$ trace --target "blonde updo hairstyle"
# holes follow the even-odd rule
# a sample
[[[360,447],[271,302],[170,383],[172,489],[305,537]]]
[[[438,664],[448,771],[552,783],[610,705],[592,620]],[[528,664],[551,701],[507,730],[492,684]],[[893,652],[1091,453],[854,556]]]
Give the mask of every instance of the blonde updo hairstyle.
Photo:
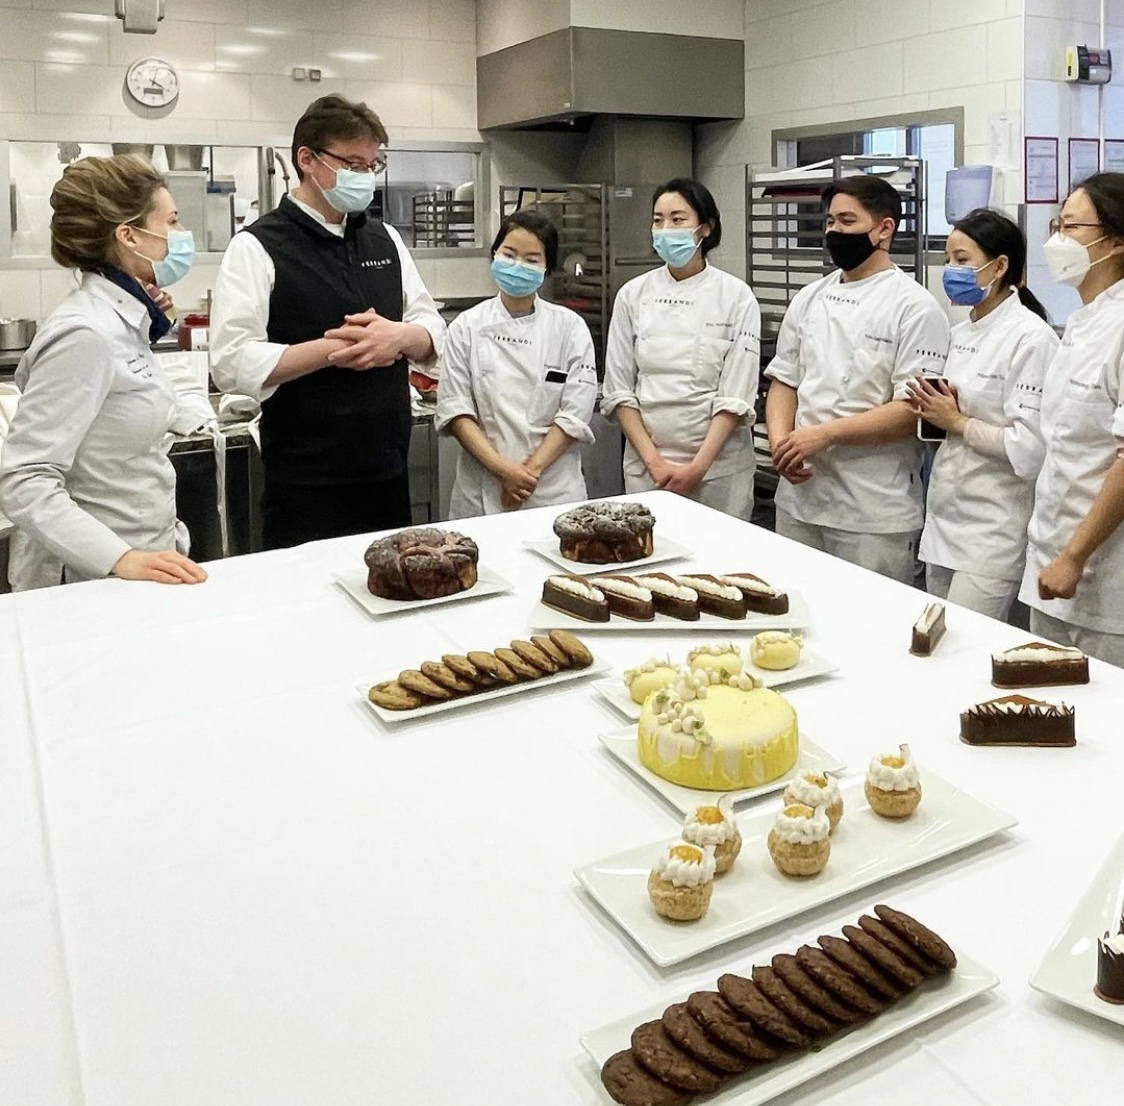
[[[87,157],[68,165],[52,192],[50,200],[53,212],[50,228],[52,259],[61,266],[82,271],[100,271],[108,264],[117,264],[115,231],[122,224],[141,224],[153,209],[156,192],[167,187],[166,179],[144,158],[135,154],[107,157]]]

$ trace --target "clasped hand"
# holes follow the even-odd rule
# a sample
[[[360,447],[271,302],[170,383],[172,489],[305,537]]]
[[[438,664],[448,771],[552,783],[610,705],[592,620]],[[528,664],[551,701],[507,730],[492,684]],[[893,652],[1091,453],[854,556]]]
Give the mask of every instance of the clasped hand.
[[[344,325],[325,332],[324,338],[350,343],[345,347],[328,355],[328,361],[331,366],[359,370],[391,366],[401,357],[402,333],[402,324],[382,317],[375,310],[371,309],[363,313],[345,316]]]
[[[947,432],[961,433],[969,418],[961,412],[958,405],[958,392],[956,387],[942,378],[935,380],[918,377],[906,383],[907,401],[913,410],[924,419]]]
[[[774,466],[780,475],[794,485],[805,482],[812,477],[813,471],[805,462],[810,458],[826,449],[831,443],[829,433],[825,426],[809,425],[791,431],[779,439],[771,448],[772,457]]]

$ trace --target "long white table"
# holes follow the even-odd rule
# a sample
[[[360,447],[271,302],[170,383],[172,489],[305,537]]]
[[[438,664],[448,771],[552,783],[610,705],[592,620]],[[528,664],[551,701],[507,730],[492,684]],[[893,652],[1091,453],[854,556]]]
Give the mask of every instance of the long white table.
[[[1063,690],[1078,711],[1076,750],[972,749],[958,741],[958,711],[991,696],[989,652],[1026,641],[1026,633],[950,607],[948,636],[929,660],[908,655],[909,628],[925,604],[921,594],[663,492],[646,495],[660,533],[693,547],[696,570],[750,570],[804,593],[813,616],[808,644],[842,666],[838,676],[786,690],[806,731],[861,774],[870,755],[908,739],[922,764],[1019,817],[1020,826],[990,842],[669,970],[656,969],[579,890],[571,870],[598,857],[676,833],[673,813],[601,751],[597,733],[623,724],[586,681],[390,728],[362,706],[355,686],[452,650],[492,648],[524,635],[548,565],[520,541],[549,534],[554,509],[462,522],[490,567],[518,583],[515,593],[372,621],[332,583],[332,571],[359,561],[367,539],[346,539],[212,564],[206,586],[173,588],[108,581],[0,598],[0,1105],[5,1106],[344,1106],[397,1103],[515,1106],[605,1102],[595,1068],[577,1045],[581,1032],[689,991],[841,925],[883,899],[915,913],[1002,977],[998,990],[848,1063],[784,1100],[799,1104],[1059,1103],[1077,1094],[1115,1098],[1124,1082],[1124,1031],[1037,995],[1026,981],[1122,830],[1124,672],[1093,661],[1091,685]],[[588,634],[595,652],[621,668],[668,649],[676,656],[706,635]]]

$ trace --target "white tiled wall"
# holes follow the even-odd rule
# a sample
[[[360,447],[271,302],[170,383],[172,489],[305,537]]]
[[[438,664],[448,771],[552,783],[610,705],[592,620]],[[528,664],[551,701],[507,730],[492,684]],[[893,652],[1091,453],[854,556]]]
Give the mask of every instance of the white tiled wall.
[[[1021,144],[1025,0],[746,0],[744,11],[746,50],[746,118],[740,122],[711,124],[699,128],[695,154],[701,178],[713,187],[729,231],[714,259],[738,275],[744,273],[744,235],[731,232],[744,224],[743,165],[767,166],[773,164],[772,130],[961,106],[965,112],[965,159],[968,163],[989,161],[989,117],[1004,114],[1013,117]],[[1013,165],[1004,175],[1004,198],[1021,192],[1021,166]]]
[[[112,14],[112,0],[0,0],[0,138],[86,141],[266,144],[288,145],[294,121],[312,99],[333,91],[368,102],[381,116],[393,139],[478,141],[475,106],[476,0],[209,0],[167,0],[167,15],[154,36],[127,35]],[[4,270],[0,261],[0,314],[39,317],[49,312],[72,284],[68,275],[48,270]],[[171,113],[164,115],[131,105],[123,90],[126,69],[132,61],[152,54],[172,62],[180,73],[181,95]],[[215,275],[203,265],[175,289],[179,303],[199,303]],[[293,81],[293,66],[320,67],[324,77],[319,83]]]

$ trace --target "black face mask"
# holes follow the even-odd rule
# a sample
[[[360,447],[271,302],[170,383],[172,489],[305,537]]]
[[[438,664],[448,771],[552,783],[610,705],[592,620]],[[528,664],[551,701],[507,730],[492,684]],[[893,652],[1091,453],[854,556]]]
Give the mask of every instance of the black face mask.
[[[832,230],[826,232],[824,242],[834,265],[845,272],[849,272],[860,266],[876,252],[878,247],[871,242],[868,233],[846,233]]]

